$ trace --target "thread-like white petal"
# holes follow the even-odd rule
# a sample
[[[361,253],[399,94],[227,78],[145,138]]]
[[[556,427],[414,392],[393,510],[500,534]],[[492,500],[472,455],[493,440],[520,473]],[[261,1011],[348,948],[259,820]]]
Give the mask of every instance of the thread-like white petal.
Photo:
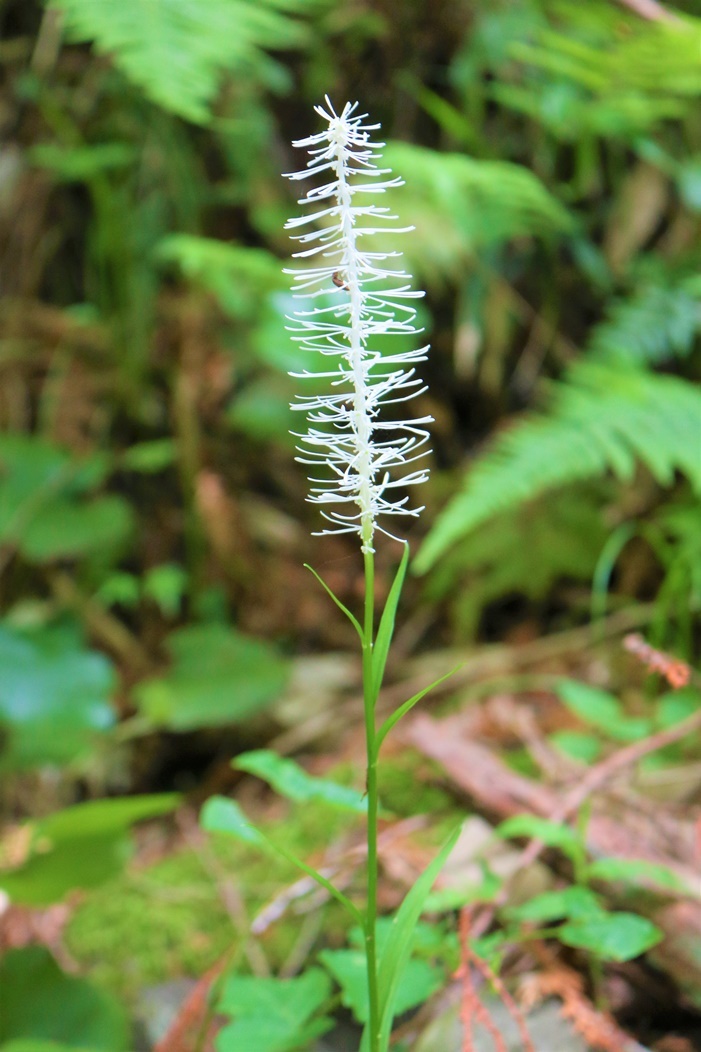
[[[405,352],[382,352],[381,336],[415,334],[415,309],[407,302],[424,295],[412,289],[408,273],[381,264],[402,254],[397,251],[364,251],[361,239],[389,230],[396,217],[382,204],[361,204],[358,194],[379,194],[404,182],[376,164],[384,144],[370,138],[380,125],[363,124],[368,114],[357,114],[358,103],[346,103],[338,115],[328,96],[314,109],[327,125],[322,131],[293,142],[311,155],[303,170],[287,175],[294,182],[326,174],[321,184],[311,187],[299,203],[313,206],[313,211],[289,220],[286,227],[301,247],[293,257],[311,262],[305,269],[285,271],[293,277],[296,298],[309,300],[335,293],[339,302],[296,312],[289,330],[304,351],[323,356],[327,367],[291,373],[297,377],[330,380],[331,393],[298,396],[291,408],[307,413],[308,427],[300,438],[298,461],[311,466],[324,466],[329,474],[311,479],[310,501],[321,506],[321,515],[333,525],[320,533],[358,533],[363,551],[371,551],[376,528],[392,537],[379,521],[382,516],[418,515],[422,508],[408,508],[408,496],[395,496],[393,492],[428,480],[426,469],[402,470],[427,454],[429,416],[392,420],[380,419],[381,408],[403,404],[426,390],[412,365],[426,358],[428,346]],[[406,233],[414,228],[393,228],[392,233]],[[398,468],[397,478],[389,473]]]

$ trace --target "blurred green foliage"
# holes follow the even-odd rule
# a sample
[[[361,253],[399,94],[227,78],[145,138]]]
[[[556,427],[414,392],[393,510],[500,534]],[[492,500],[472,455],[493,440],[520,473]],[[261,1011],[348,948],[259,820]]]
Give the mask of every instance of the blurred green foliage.
[[[126,1052],[130,1046],[127,1019],[119,1004],[111,997],[81,979],[65,975],[45,948],[38,945],[9,951],[0,961],[0,1048],[6,1050],[33,1049],[62,1052],[83,1049],[87,1052]],[[27,1014],[28,1004],[32,1005],[32,1017]]]
[[[701,223],[701,19],[694,3],[677,3],[669,21],[646,20],[612,0],[461,0],[335,4],[326,0],[122,0],[5,0],[0,6],[0,574],[0,766],[12,821],[32,815],[20,779],[60,771],[71,799],[125,785],[105,759],[109,745],[236,726],[269,711],[289,681],[288,649],[339,646],[332,620],[312,628],[294,570],[308,555],[313,518],[289,433],[299,353],[287,334],[289,244],[281,228],[296,206],[280,173],[298,167],[289,142],[313,130],[313,107],[327,91],[337,104],[356,98],[383,126],[387,161],[407,182],[387,202],[411,232],[401,246],[426,298],[420,318],[433,344],[422,408],[435,416],[432,476],[416,546],[425,606],[440,605],[449,642],[478,637],[491,607],[507,600],[568,607],[568,584],[597,582],[601,613],[611,589],[624,601],[654,595],[656,639],[695,656],[694,618],[701,602],[701,452],[699,227]],[[29,854],[0,869],[18,901],[47,902],[115,874],[129,855],[128,826],[163,809],[155,797],[151,811],[105,799],[89,833],[77,807],[64,810],[66,827],[22,826]],[[569,686],[563,703],[590,723],[585,731],[563,731],[557,743],[568,753],[593,758],[604,739],[626,742],[680,717],[669,697],[637,723],[612,699]],[[126,780],[139,767],[128,753]],[[54,967],[39,960],[43,983]]]

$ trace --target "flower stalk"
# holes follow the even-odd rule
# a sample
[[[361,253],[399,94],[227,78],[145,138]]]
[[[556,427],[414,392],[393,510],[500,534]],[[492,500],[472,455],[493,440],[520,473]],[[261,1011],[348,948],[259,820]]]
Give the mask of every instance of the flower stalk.
[[[330,593],[357,629],[361,639],[366,750],[367,835],[367,903],[363,921],[368,983],[368,1015],[362,1052],[386,1052],[392,1016],[390,1001],[381,988],[376,935],[378,874],[378,753],[387,728],[376,731],[376,708],[393,622],[407,560],[406,551],[377,632],[375,627],[374,544],[376,531],[394,537],[385,524],[387,517],[416,516],[423,509],[410,507],[402,491],[427,479],[426,468],[414,466],[427,452],[429,416],[405,417],[396,409],[426,389],[415,375],[415,364],[425,359],[428,347],[405,351],[383,350],[382,337],[416,334],[413,301],[424,293],[412,290],[408,273],[386,263],[401,253],[374,249],[372,239],[385,233],[396,216],[378,203],[366,203],[367,195],[378,195],[403,183],[375,163],[384,144],[372,141],[371,134],[380,126],[363,124],[366,115],[357,115],[357,103],[347,103],[338,115],[327,96],[324,105],[314,108],[327,125],[322,131],[293,144],[310,152],[306,168],[288,177],[297,181],[324,174],[322,185],[313,185],[299,203],[313,206],[311,213],[289,220],[287,227],[302,247],[293,255],[306,266],[291,271],[297,297],[311,302],[291,319],[293,337],[318,365],[293,375],[304,379],[327,380],[330,391],[298,397],[291,408],[307,414],[307,430],[299,435],[298,460],[312,468],[310,499],[330,525],[320,533],[357,533],[364,560],[365,594],[362,624]],[[392,406],[392,417],[386,420],[379,413]],[[393,229],[394,234],[413,228]]]

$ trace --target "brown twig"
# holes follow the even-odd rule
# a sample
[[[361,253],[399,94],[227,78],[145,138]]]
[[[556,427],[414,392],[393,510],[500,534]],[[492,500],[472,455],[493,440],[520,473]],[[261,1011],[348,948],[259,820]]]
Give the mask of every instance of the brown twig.
[[[557,996],[562,1001],[562,1013],[591,1048],[606,1052],[648,1052],[637,1041],[620,1028],[610,1015],[597,1009],[585,994],[583,980],[579,973],[553,957],[550,951],[541,943],[533,943],[532,950],[539,957],[544,967],[534,980],[538,996],[530,998],[531,1005],[549,996]]]
[[[209,996],[211,988],[229,961],[228,953],[201,977],[185,1001],[168,1031],[155,1047],[153,1052],[191,1052],[200,1045],[204,1034],[204,1029],[210,1019],[211,1011]]]
[[[490,1014],[480,999],[475,989],[472,977],[472,965],[477,959],[470,945],[470,934],[471,914],[469,906],[460,911],[459,933],[461,952],[461,962],[455,977],[461,980],[461,996],[460,1018],[463,1025],[463,1052],[475,1052],[473,1028],[476,1020],[480,1022],[491,1036],[497,1052],[507,1052],[504,1040]]]
[[[498,974],[494,972],[487,962],[471,951],[472,962],[485,978],[493,987],[517,1026],[523,1047],[523,1052],[536,1052],[529,1034],[524,1016]]]
[[[675,689],[680,689],[689,684],[693,674],[691,667],[683,660],[651,646],[640,633],[629,633],[624,637],[623,644],[624,648],[638,658],[647,668],[650,673],[659,673]]]
[[[566,793],[561,803],[552,810],[548,817],[551,822],[562,822],[574,815],[590,796],[618,774],[644,757],[664,747],[682,739],[694,731],[701,729],[701,709],[672,727],[621,748],[583,774],[576,785]],[[492,923],[495,913],[508,899],[511,883],[507,879],[491,904],[483,909],[475,924],[478,936],[483,934]],[[522,852],[516,872],[521,872],[537,860],[545,846],[541,840],[533,839]]]

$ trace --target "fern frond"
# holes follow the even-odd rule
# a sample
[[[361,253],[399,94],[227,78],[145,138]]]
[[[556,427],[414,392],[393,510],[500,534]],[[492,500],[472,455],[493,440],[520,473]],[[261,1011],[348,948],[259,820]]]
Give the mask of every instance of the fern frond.
[[[542,494],[556,487],[610,471],[623,480],[631,479],[638,462],[644,465],[661,485],[670,485],[677,470],[687,476],[696,492],[701,492],[701,390],[683,380],[631,368],[588,362],[578,363],[571,371],[567,383],[556,385],[550,413],[531,416],[500,436],[466,477],[464,489],[444,508],[415,560],[415,569],[424,573],[448,547],[496,513]]]
[[[689,16],[674,22],[632,20],[630,34],[610,34],[605,41],[587,41],[573,37],[571,33],[548,30],[538,33],[538,44],[514,44],[512,50],[515,57],[573,81],[602,95],[626,94],[630,92],[645,92],[658,97],[666,93],[678,96],[694,96],[701,93],[701,66],[698,61],[701,44],[701,20]]]
[[[116,67],[157,105],[195,122],[205,122],[224,73],[257,74],[259,80],[271,69],[272,61],[263,49],[297,47],[304,39],[304,26],[292,16],[307,13],[316,6],[313,0],[104,0],[49,0],[49,5],[62,12],[67,35],[76,42],[92,42],[97,52],[110,55]]]
[[[531,171],[519,165],[508,162],[479,160],[460,154],[441,153],[406,143],[392,142],[383,153],[389,168],[411,172],[411,179],[398,195],[388,190],[390,210],[415,229],[404,247],[404,255],[409,257],[412,269],[426,280],[459,278],[466,263],[476,252],[490,246],[528,235],[545,237],[573,230],[573,220],[568,212]]]
[[[701,94],[701,65],[698,58],[701,45],[701,19],[686,16],[672,23],[646,21],[630,16],[625,33],[620,33],[620,12],[614,13],[618,25],[612,24],[610,6],[590,2],[586,4],[555,3],[550,14],[551,29],[535,27],[530,35],[516,38],[510,49],[511,56],[530,70],[525,83],[512,84],[499,77],[490,90],[497,103],[525,114],[547,127],[559,139],[572,142],[588,134],[617,139],[624,137],[633,140],[664,120],[682,117],[689,109],[689,99]]]
[[[210,238],[183,233],[168,235],[159,242],[155,255],[160,262],[176,266],[184,277],[199,284],[214,296],[223,310],[235,318],[253,320],[260,318],[262,305],[272,292],[287,290],[288,283],[280,268],[279,259],[263,249],[233,244]]]
[[[542,600],[561,579],[590,581],[609,531],[601,512],[601,485],[569,486],[529,503],[526,508],[517,507],[478,527],[462,538],[450,557],[438,563],[428,581],[425,595],[433,602],[440,601],[448,604],[453,640],[458,641],[474,641],[482,612],[489,603],[505,596],[520,595],[534,601]]]
[[[671,287],[653,283],[643,283],[629,299],[619,300],[610,308],[608,317],[595,328],[589,342],[589,352],[602,358],[635,364],[659,364],[674,357],[686,357],[692,349],[696,335],[701,327],[701,301],[696,287],[697,279]]]

